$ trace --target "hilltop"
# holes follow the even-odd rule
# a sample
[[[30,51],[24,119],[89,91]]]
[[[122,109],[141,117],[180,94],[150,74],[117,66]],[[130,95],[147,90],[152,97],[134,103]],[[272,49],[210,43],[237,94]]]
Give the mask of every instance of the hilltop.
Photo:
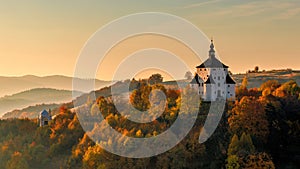
[[[269,80],[276,80],[280,83],[284,83],[289,81],[292,80],[296,81],[299,86],[300,82],[300,70],[282,69],[280,70],[273,70],[265,71],[253,72],[249,72],[242,74],[234,74],[233,77],[234,79],[237,83],[237,85],[240,85],[242,81],[245,76],[248,78],[248,88],[258,88],[265,82]]]

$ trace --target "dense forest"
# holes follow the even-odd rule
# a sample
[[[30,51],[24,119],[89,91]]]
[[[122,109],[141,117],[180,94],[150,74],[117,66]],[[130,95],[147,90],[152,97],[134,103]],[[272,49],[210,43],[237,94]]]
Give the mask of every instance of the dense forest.
[[[247,168],[282,168],[291,169],[300,167],[300,88],[294,80],[281,84],[275,80],[271,80],[264,83],[258,88],[247,88],[247,78],[244,78],[242,84],[236,88],[236,101],[227,101],[222,118],[215,132],[205,143],[200,144],[198,140],[200,131],[206,119],[211,102],[200,101],[196,122],[186,137],[172,149],[159,155],[147,158],[125,158],[108,152],[92,141],[82,128],[78,118],[83,114],[77,115],[69,110],[69,106],[61,106],[59,113],[48,126],[38,127],[37,120],[23,119],[9,119],[0,121],[0,168],[14,169],[67,168],[101,169],[108,168],[162,168],[166,169],[173,168],[226,168],[230,169]],[[188,102],[192,102],[195,97],[182,98],[181,92],[190,92],[191,88],[180,89],[173,87],[167,88],[160,84],[162,79],[151,77],[149,81],[131,81],[131,90],[130,101],[137,110],[146,110],[150,108],[149,95],[152,90],[158,89],[164,92],[167,101],[165,110],[161,116],[150,123],[144,124],[137,124],[128,120],[118,112],[109,94],[104,96],[99,96],[94,102],[87,99],[88,114],[97,118],[101,112],[106,121],[116,130],[124,135],[132,137],[153,137],[160,134],[171,126],[177,118],[180,108],[187,116],[192,109],[179,103],[184,99]],[[95,123],[88,135],[101,134],[101,125]],[[114,140],[108,138],[106,145],[119,146],[115,143],[127,141],[122,139]]]

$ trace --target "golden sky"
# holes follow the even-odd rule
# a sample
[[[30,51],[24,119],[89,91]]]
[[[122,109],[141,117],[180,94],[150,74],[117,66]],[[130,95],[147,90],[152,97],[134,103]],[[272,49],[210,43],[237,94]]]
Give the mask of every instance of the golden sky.
[[[26,0],[28,1],[2,0],[0,7],[0,76],[18,76],[30,74],[41,76],[58,74],[72,76],[77,58],[81,49],[92,34],[104,25],[117,18],[130,14],[140,12],[164,12],[179,16],[193,23],[209,37],[213,36],[216,48],[222,61],[235,73],[247,71],[257,65],[262,69],[278,69],[285,68],[300,69],[300,61],[299,57],[300,51],[299,43],[300,35],[300,1],[257,1],[221,0],[203,1],[189,0],[185,1],[179,0],[155,0],[151,1],[143,0],[132,0],[88,1],[70,0],[62,1],[56,0],[48,1]],[[169,41],[160,37],[160,44],[150,42],[149,37],[136,37],[129,40],[124,44],[115,47],[121,48],[127,45],[134,46],[128,50],[118,50],[111,54],[102,66],[103,71],[97,72],[97,78],[101,79],[110,80],[115,67],[122,56],[132,53],[132,51],[147,47],[161,47],[172,50],[176,49],[175,54],[184,55],[186,51],[182,45]],[[188,67],[194,67],[201,64],[194,60],[188,60]],[[145,40],[149,43],[138,43]]]

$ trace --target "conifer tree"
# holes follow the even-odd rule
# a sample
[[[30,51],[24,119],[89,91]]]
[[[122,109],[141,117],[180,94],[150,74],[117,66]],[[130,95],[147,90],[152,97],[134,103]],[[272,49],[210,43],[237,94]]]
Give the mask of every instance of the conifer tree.
[[[240,152],[245,153],[248,155],[249,154],[250,154],[254,153],[255,149],[255,147],[254,146],[250,135],[243,132],[239,142],[239,146]]]
[[[239,139],[237,135],[235,133],[231,139],[231,141],[228,148],[228,155],[236,155],[238,151],[239,145]]]

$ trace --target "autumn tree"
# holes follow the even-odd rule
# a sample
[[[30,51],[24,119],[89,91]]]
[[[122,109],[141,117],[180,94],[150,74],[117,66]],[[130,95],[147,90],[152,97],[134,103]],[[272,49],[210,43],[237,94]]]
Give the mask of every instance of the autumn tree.
[[[13,154],[11,159],[7,162],[6,169],[29,169],[29,166],[27,162],[20,152],[16,151],[18,152],[16,152]]]
[[[299,111],[300,113],[300,101],[296,95],[291,95],[286,92],[281,91],[285,94],[276,96],[271,95],[264,98],[266,115],[270,125],[269,126],[270,133],[268,139],[268,141],[265,148],[269,150],[274,160],[274,162],[278,168],[286,166],[282,164],[289,164],[293,165],[294,158],[296,154],[300,152],[294,151],[299,143],[300,127],[299,119],[300,119]],[[275,91],[280,90],[285,90],[280,87]],[[292,83],[287,82],[291,85]]]
[[[228,149],[228,156],[232,155],[236,155],[238,151],[239,145],[239,139],[237,135],[235,133],[231,139]]]
[[[255,66],[254,71],[256,73],[260,72],[259,71],[259,67],[257,66]]]
[[[262,96],[267,96],[271,94],[279,87],[280,87],[280,85],[278,81],[276,80],[269,80],[265,82],[260,86],[259,90],[262,92]]]
[[[227,159],[226,169],[238,169],[240,168],[239,159],[237,155],[229,155]]]
[[[275,169],[275,166],[271,158],[268,154],[264,152],[259,152],[261,153],[257,153],[249,155],[241,160],[241,168],[249,169],[260,168]]]
[[[230,142],[228,149],[228,156],[233,155],[247,155],[255,152],[255,148],[254,146],[250,135],[243,132],[240,139],[238,137],[236,134],[234,134]]]
[[[162,75],[157,73],[158,74],[154,74],[149,77],[148,82],[148,83],[152,85],[152,84],[156,84],[161,83],[163,82],[163,78]]]
[[[274,95],[278,97],[294,96],[298,97],[300,93],[300,88],[295,81],[291,80],[291,81],[285,83],[279,87],[275,90]]]
[[[251,157],[255,156],[256,151],[254,146],[250,135],[243,132],[239,140],[238,136],[235,134],[234,134],[230,142],[228,149],[228,154],[226,168],[228,169],[232,169],[245,168],[245,165],[250,162],[244,163],[245,159],[249,158],[249,156]],[[262,163],[260,162],[252,162],[255,163]]]
[[[188,80],[191,80],[193,78],[193,74],[189,71],[186,72],[184,77]]]
[[[247,76],[245,76],[242,81],[242,83],[240,87],[241,88],[247,88],[248,84],[248,80]]]
[[[240,86],[236,88],[236,96],[237,100],[240,100],[243,96],[247,96],[248,94],[248,90],[247,88],[248,84],[248,80],[247,76],[245,76],[242,81],[241,85]]]
[[[234,133],[240,135],[244,132],[249,134],[261,140],[266,141],[269,132],[267,119],[263,104],[257,99],[253,97],[244,96],[240,101],[236,103],[235,107],[232,110],[228,119],[229,127],[230,125],[230,130]]]
[[[156,89],[162,91],[165,95],[167,92],[167,91],[164,86],[159,84],[153,85],[142,84],[139,89],[134,90],[130,96],[130,101],[133,106],[137,109],[141,111],[145,111],[149,109],[151,105],[150,104],[149,96],[150,96],[151,91]]]

